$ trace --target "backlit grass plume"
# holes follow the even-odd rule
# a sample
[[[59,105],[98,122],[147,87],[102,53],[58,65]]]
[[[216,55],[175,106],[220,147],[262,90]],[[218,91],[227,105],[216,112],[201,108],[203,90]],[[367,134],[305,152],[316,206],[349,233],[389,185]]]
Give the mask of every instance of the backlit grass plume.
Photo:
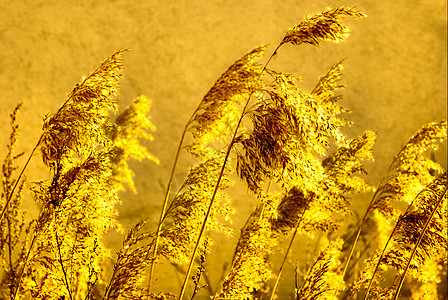
[[[151,105],[151,100],[143,95],[133,100],[133,103],[119,113],[113,124],[111,129],[108,134],[113,144],[111,152],[111,161],[114,165],[113,174],[114,179],[119,187],[122,183],[126,183],[135,193],[136,191],[133,181],[134,173],[129,167],[128,163],[129,159],[141,160],[146,158],[154,161],[158,164],[158,159],[151,154],[139,141],[146,139],[153,140],[153,136],[148,131],[156,129],[149,119],[148,115]],[[124,187],[119,188],[124,190]]]
[[[271,194],[273,195],[259,195],[259,204],[249,218],[241,231],[241,235],[237,244],[231,264],[230,270],[222,285],[222,291],[215,296],[214,299],[251,299],[260,291],[264,283],[273,276],[270,264],[268,261],[268,255],[272,253],[274,248],[277,243],[277,238],[275,233],[272,229],[271,221],[275,213],[275,205],[278,200],[279,195]]]
[[[126,173],[128,158],[137,158],[152,157],[144,148],[138,145],[137,137],[149,138],[149,134],[142,134],[144,129],[153,127],[145,115],[150,107],[146,98],[141,97],[119,116],[115,124],[109,117],[109,113],[117,110],[115,97],[118,90],[118,80],[121,75],[121,56],[123,51],[118,51],[103,62],[99,68],[83,80],[69,95],[66,101],[56,114],[45,117],[42,136],[33,151],[40,146],[43,160],[53,174],[51,180],[35,182],[32,186],[34,197],[40,208],[39,216],[28,225],[20,247],[10,249],[9,276],[2,281],[2,294],[7,295],[5,286],[9,286],[9,294],[12,299],[28,293],[35,299],[67,297],[71,299],[89,298],[94,288],[103,281],[101,268],[109,254],[101,241],[104,234],[112,228],[119,229],[116,206],[119,202],[117,192],[125,181],[132,184],[131,178],[116,175]],[[12,170],[9,165],[14,161],[10,153],[5,170],[5,180],[10,182]],[[13,132],[11,142],[15,144],[17,127],[13,118]],[[10,222],[18,216],[9,211],[5,221]],[[10,201],[8,209],[17,209],[16,201]],[[15,246],[18,242],[8,237],[10,246]],[[111,127],[117,131],[113,139],[110,137]],[[11,184],[6,184],[6,191],[12,193]],[[22,229],[23,225],[17,225],[15,232]],[[122,144],[135,145],[133,149]]]
[[[260,59],[265,51],[265,47],[261,46],[254,49],[232,64],[221,76],[203,98],[192,117],[189,129],[193,134],[194,140],[188,151],[194,155],[202,156],[207,147],[216,140],[226,143],[232,130],[236,125],[239,116],[241,112],[239,107],[250,95],[253,91],[262,87],[262,82],[259,78],[261,71],[261,66],[254,61]]]
[[[257,77],[262,68],[253,61],[262,56],[265,47],[257,47],[237,61],[227,69],[205,96],[191,118],[191,124],[188,130],[192,132],[194,140],[188,147],[189,152],[194,156],[200,159],[200,163],[191,169],[184,183],[170,204],[166,212],[166,216],[174,225],[161,234],[167,242],[166,247],[170,247],[165,252],[177,262],[188,262],[191,250],[186,250],[193,246],[202,224],[202,218],[207,211],[218,177],[220,181],[216,196],[217,200],[212,208],[213,214],[222,215],[225,220],[229,219],[231,210],[228,206],[228,198],[219,191],[229,187],[232,183],[226,175],[231,172],[231,167],[227,167],[222,174],[221,169],[226,153],[216,148],[216,142],[228,143],[231,137],[231,133],[234,129],[240,113],[239,105],[255,89],[261,87],[261,81]],[[210,229],[231,233],[223,226],[211,215],[209,222]]]
[[[116,98],[123,71],[122,56],[126,49],[115,52],[71,91],[57,113],[45,115],[41,136],[21,167],[22,153],[16,154],[19,127],[17,117],[21,104],[11,113],[11,132],[2,169],[2,191],[0,205],[0,299],[281,299],[288,298],[317,300],[374,298],[383,299],[436,299],[446,295],[447,249],[447,174],[441,165],[426,156],[427,150],[434,151],[447,139],[447,122],[430,123],[417,132],[396,156],[376,189],[365,180],[367,159],[372,161],[376,134],[368,130],[359,136],[348,136],[346,129],[351,123],[346,117],[349,110],[341,106],[342,73],[344,60],[337,61],[316,81],[313,89],[307,90],[299,75],[275,69],[270,63],[283,47],[312,45],[317,46],[324,42],[342,43],[349,35],[349,29],[342,21],[366,17],[362,11],[342,6],[309,16],[289,29],[275,48],[259,46],[245,54],[228,67],[201,100],[182,130],[162,200],[159,220],[149,217],[130,228],[115,256],[103,240],[110,230],[122,231],[118,216],[119,192],[127,185],[135,194],[134,175],[129,161],[157,160],[145,147],[155,128],[148,116],[152,101],[146,96],[137,96],[128,107],[119,110]],[[234,186],[248,192],[237,201],[254,201],[252,212],[239,232],[232,225],[232,218],[246,218],[234,206],[228,189]],[[40,155],[50,179],[25,183],[24,176],[31,161],[37,163],[36,154]],[[193,162],[178,190],[171,190],[183,149],[187,150]],[[228,257],[215,237],[219,233],[225,238],[238,234],[233,254]],[[27,188],[38,209],[37,215],[25,215],[22,200],[27,200]],[[367,200],[371,203],[359,221],[351,202]],[[161,276],[178,272],[178,286],[166,287]],[[294,259],[301,276],[292,281],[290,259]],[[209,253],[219,254],[220,264],[209,263]],[[300,57],[304,64],[311,60],[307,57]],[[308,250],[298,245],[298,239]]]
[[[344,284],[343,280],[340,274],[338,274],[338,266],[340,263],[337,258],[340,253],[343,242],[340,238],[333,242],[321,252],[310,270],[300,288],[296,290],[296,299],[310,300],[315,299],[338,299],[335,296],[335,290],[343,288]]]
[[[161,245],[161,253],[175,263],[188,263],[190,257],[202,223],[202,219],[206,212],[214,188],[214,184],[218,177],[224,154],[217,154],[194,167],[190,171],[184,183],[168,208],[166,216],[168,224],[161,233],[163,241]],[[216,202],[212,208],[213,214],[210,218],[205,231],[211,231],[209,230],[231,234],[230,229],[219,221],[218,216],[225,220],[230,220],[230,215],[232,211],[229,205],[229,199],[224,193],[219,192],[216,198]],[[221,180],[220,187],[220,191],[229,187],[233,184],[226,176]]]
[[[260,66],[253,61],[262,56],[265,47],[257,47],[232,64],[221,76],[203,98],[186,124],[181,136],[168,182],[157,228],[154,242],[148,250],[147,257],[152,253],[153,259],[150,265],[148,289],[148,294],[150,291],[153,271],[159,245],[159,241],[164,221],[166,217],[173,178],[175,173],[180,152],[183,146],[185,136],[187,132],[191,132],[194,138],[192,143],[188,147],[188,151],[195,157],[203,162],[199,164],[211,165],[210,162],[214,161],[221,151],[212,146],[213,142],[224,143],[231,137],[231,133],[237,122],[239,111],[239,104],[255,87],[259,87],[261,83],[257,77]],[[178,202],[179,197],[169,204],[171,208],[184,209],[194,211],[191,207],[182,207],[182,201]],[[200,229],[199,238],[193,251],[195,257],[200,242],[200,237],[205,229],[205,224],[197,223]],[[213,199],[209,205],[205,206],[207,215],[211,213]],[[224,174],[224,166],[216,177],[218,182]],[[218,194],[219,181],[211,192],[213,194]],[[202,205],[198,202],[195,203],[201,208],[209,198],[206,196]],[[193,257],[188,268],[190,273],[192,267]],[[181,195],[185,195],[190,192],[184,190]],[[183,244],[188,241],[176,239]],[[201,212],[196,209],[195,214]],[[227,211],[224,216],[227,220]],[[223,161],[227,160],[226,154]],[[184,245],[180,247],[191,247]],[[201,168],[206,172],[208,170]]]
[[[422,190],[427,185],[435,178],[434,174],[442,172],[442,167],[437,163],[428,158],[424,155],[427,150],[437,150],[440,143],[447,139],[447,122],[444,120],[437,123],[431,123],[425,126],[414,135],[405,145],[396,156],[380,183],[374,194],[368,207],[360,223],[346,261],[343,273],[345,273],[348,267],[357,242],[364,225],[371,216],[372,211],[380,213],[374,216],[383,228],[388,227],[387,223],[394,222],[398,217],[400,210],[395,206],[399,203],[410,203]],[[381,230],[379,233],[379,241],[386,241],[388,233]]]
[[[345,110],[336,103],[339,97],[334,95],[334,91],[342,86],[338,83],[342,64],[338,63],[325,75],[320,80],[318,84],[311,94],[304,91],[299,85],[301,80],[299,76],[292,74],[287,74],[267,69],[267,73],[273,78],[273,82],[266,85],[263,97],[259,95],[253,109],[247,112],[252,121],[253,129],[240,135],[235,141],[243,147],[239,151],[237,169],[240,177],[246,181],[250,190],[256,194],[261,194],[264,180],[275,182],[287,193],[279,204],[277,216],[270,216],[272,236],[279,235],[275,231],[285,232],[294,231],[292,241],[299,231],[308,232],[315,230],[330,231],[337,229],[337,225],[331,221],[334,214],[348,212],[343,194],[347,192],[368,190],[368,186],[360,180],[356,182],[350,178],[352,174],[361,170],[358,159],[371,158],[371,148],[375,137],[373,133],[366,134],[364,143],[360,141],[357,142],[368,146],[359,148],[354,142],[352,147],[358,149],[345,156],[337,156],[341,164],[347,164],[345,177],[337,185],[331,173],[327,173],[318,155],[325,155],[330,146],[330,139],[339,147],[345,147],[348,141],[340,129],[348,123],[337,116]],[[277,284],[286,259],[286,254],[270,298],[274,297]],[[288,34],[273,53],[277,53],[278,48],[288,41]],[[337,173],[336,178],[344,174],[335,167],[331,170]],[[267,252],[262,249],[258,255],[266,256]],[[292,242],[286,251],[288,253]],[[252,265],[252,269],[258,268]],[[322,38],[318,35],[317,40]]]
[[[259,87],[261,83],[257,77],[260,66],[253,61],[262,56],[265,47],[257,47],[230,66],[221,76],[214,85],[204,97],[188,121],[182,134],[177,151],[168,183],[157,229],[155,235],[155,240],[152,249],[148,249],[148,258],[151,251],[154,259],[150,265],[148,291],[150,293],[153,269],[159,246],[159,240],[168,210],[178,210],[174,215],[175,224],[180,232],[191,234],[193,229],[199,232],[192,252],[186,278],[188,278],[196,254],[201,243],[201,237],[206,228],[206,222],[194,217],[202,216],[201,211],[204,211],[206,216],[213,215],[212,208],[219,205],[213,206],[214,198],[223,195],[218,191],[221,187],[220,180],[225,177],[225,167],[228,155],[220,150],[213,147],[213,142],[226,143],[232,137],[231,133],[234,128],[238,128],[239,105],[242,99],[249,96],[253,89]],[[196,169],[190,171],[196,179],[201,177],[194,174],[195,170],[202,172],[202,184],[197,185],[192,181],[186,182],[168,208],[169,194],[180,151],[183,145],[184,138],[187,131],[192,132],[194,140],[188,147],[189,152],[201,161]],[[189,239],[183,239],[171,234],[173,241],[168,239],[168,243],[174,244],[174,248],[190,248]],[[220,210],[226,220],[230,217],[227,209]],[[222,154],[224,161],[222,166],[216,162]],[[184,226],[179,220],[183,218],[188,221],[189,226]],[[216,178],[209,175],[216,173]],[[181,290],[185,291],[185,284]],[[210,188],[204,190],[203,186]]]
[[[335,9],[328,9],[320,13],[307,17],[305,20],[290,28],[283,39],[281,43],[292,43],[298,45],[305,43],[317,46],[322,41],[329,41],[340,42],[347,38],[349,34],[349,28],[341,23],[346,17],[361,18],[366,17],[366,15],[360,11],[343,6]]]
[[[439,173],[443,170],[440,165],[432,160],[424,156],[424,153],[429,150],[437,150],[440,143],[448,137],[446,135],[448,127],[448,122],[444,120],[437,123],[430,123],[417,132],[402,149],[395,158],[388,172],[385,176],[385,179],[378,189],[377,194],[372,205],[371,209],[378,209],[384,216],[392,216],[393,214],[391,206],[394,201],[410,203],[421,190],[434,179],[433,173]]]
[[[397,299],[407,273],[422,282],[438,281],[438,271],[430,268],[441,264],[446,264],[447,247],[448,243],[447,238],[447,188],[448,184],[447,179],[447,171],[424,188],[412,202],[406,211],[399,218],[386,245],[385,246],[370,280],[366,293],[366,298],[368,293],[376,272],[380,264],[384,264],[396,268],[398,272],[399,281],[397,286],[393,285],[390,289],[395,290],[394,299]],[[432,267],[425,267],[426,264]]]
[[[27,246],[26,255],[19,258],[17,275],[10,284],[15,288],[11,294],[15,297],[20,290],[29,291],[34,298],[54,296],[75,298],[87,296],[90,279],[100,273],[99,266],[107,253],[102,248],[102,243],[98,244],[103,234],[111,228],[117,227],[115,206],[118,201],[110,176],[112,172],[109,149],[110,142],[104,130],[111,125],[108,115],[110,110],[116,110],[115,98],[118,88],[118,80],[121,75],[121,50],[103,62],[99,68],[75,87],[57,113],[44,119],[43,132],[37,146],[41,149],[43,162],[49,167],[53,174],[51,182],[37,182],[33,188],[35,199],[41,207],[40,214],[31,230],[31,242]]]
[[[65,167],[66,163],[72,163],[79,155],[82,159],[99,146],[105,146],[106,137],[105,134],[105,128],[112,125],[108,116],[109,111],[117,111],[117,105],[115,101],[115,97],[118,92],[118,81],[122,74],[121,58],[123,51],[119,51],[104,61],[98,69],[83,80],[81,84],[77,85],[69,95],[67,100],[54,116],[47,116],[44,121],[41,148],[43,161],[52,169],[57,169],[57,164],[61,164]]]

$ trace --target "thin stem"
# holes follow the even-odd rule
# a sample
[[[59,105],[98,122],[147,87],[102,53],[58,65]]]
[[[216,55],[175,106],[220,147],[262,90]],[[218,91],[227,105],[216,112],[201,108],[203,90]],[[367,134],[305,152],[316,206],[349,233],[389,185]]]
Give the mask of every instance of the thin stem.
[[[203,274],[205,270],[204,265],[205,260],[201,255],[201,259],[199,261],[199,266],[198,271],[197,278],[195,282],[195,286],[191,297],[190,300],[193,300],[194,298],[197,294],[202,288],[200,285],[200,281]]]
[[[34,154],[34,153],[40,145],[43,139],[44,135],[44,133],[42,133],[38,141],[32,150],[30,154],[15,183],[13,188],[10,193],[9,192],[8,198],[5,204],[2,212],[0,216],[0,224],[2,221],[8,206],[14,194],[15,190],[29,163]],[[55,117],[58,115],[71,99],[72,96],[75,90],[73,90],[69,95],[67,99],[59,109],[53,117]],[[81,85],[89,78],[88,76],[83,82]]]
[[[179,156],[181,151],[184,139],[189,126],[193,120],[195,115],[199,109],[200,105],[198,105],[186,125],[182,133],[176,153],[168,183],[166,190],[161,212],[155,236],[154,249],[153,247],[152,255],[153,259],[151,260],[149,268],[148,291],[148,296],[150,293],[151,286],[153,275],[155,262],[160,239],[160,233],[162,229],[162,225],[166,214],[169,197],[171,190]],[[151,243],[146,254],[146,259],[150,258]]]
[[[72,281],[74,273],[73,270],[73,265],[74,267],[73,261],[76,245],[78,241],[79,231],[79,229],[76,233],[74,240],[73,245],[71,248],[70,253],[70,272],[72,275],[70,279],[70,285],[72,285]],[[90,266],[90,261],[89,264]],[[89,268],[90,270],[90,267]]]
[[[43,138],[43,134],[42,134],[34,148],[32,149],[31,153],[28,158],[17,179],[11,191],[8,196],[7,200],[5,204],[2,212],[0,216],[0,223],[1,223],[5,214],[9,204],[13,197],[15,190],[17,187],[20,180],[24,173],[24,172],[28,165],[35,152],[39,146]]]
[[[12,257],[11,240],[11,234],[10,221],[8,217],[7,216],[8,234],[8,258],[11,275],[10,273],[11,284],[12,283],[14,276],[14,271],[12,261]]]
[[[60,249],[60,244],[57,232],[56,233],[56,241],[58,253],[58,260],[61,266],[64,276],[66,287],[68,291],[70,299],[73,300],[72,293],[71,295],[71,290],[68,282],[67,275],[65,269],[63,265],[62,259],[62,255]]]
[[[361,232],[369,214],[372,209],[372,205],[375,201],[375,199],[379,189],[378,189],[373,196],[371,201],[358,227],[358,229],[355,238],[352,244],[349,252],[347,256],[347,260],[346,260],[342,274],[343,279],[346,273],[356,245],[359,239]],[[380,185],[381,187],[381,182]]]
[[[94,259],[93,257],[90,257],[89,264],[89,269],[88,288],[87,293],[85,299],[86,300],[88,300],[89,299],[92,291],[95,285],[98,280],[98,275],[96,271],[94,270],[94,266],[92,266]],[[93,249],[93,253],[97,254],[96,253],[96,249],[98,245],[97,242],[96,238],[94,244]],[[95,276],[95,279],[92,283],[92,277]]]
[[[396,283],[399,276],[399,274],[396,274],[396,275],[392,283],[392,287],[395,286]]]
[[[204,219],[202,223],[201,227],[195,247],[191,256],[189,264],[187,269],[185,278],[179,295],[179,299],[182,300],[191,271],[198,248],[199,248],[200,240],[205,229],[208,218],[211,212],[211,209],[219,187],[220,182],[224,173],[225,167],[238,131],[238,129],[242,119],[240,118],[226,153],[224,160],[223,165],[220,171],[214,191]],[[248,100],[243,110],[243,112],[249,102]]]
[[[114,266],[113,274],[112,275],[108,285],[106,288],[105,293],[103,297],[103,299],[109,299],[109,297],[111,285],[117,272],[118,267],[118,263],[117,262]]]
[[[426,232],[433,217],[439,206],[442,202],[444,200],[444,196],[447,192],[447,188],[445,186],[445,190],[436,204],[431,214],[426,221],[425,225],[422,231],[419,236],[418,240],[414,247],[410,256],[407,262],[407,264],[401,277],[400,280],[398,287],[395,292],[393,300],[397,300],[403,284],[404,282],[405,277],[408,271],[413,258]]]
[[[205,229],[208,218],[211,212],[212,207],[225,169],[231,150],[233,146],[240,127],[241,123],[249,104],[252,94],[256,91],[252,91],[249,95],[237,124],[234,131],[232,138],[227,149],[223,164],[214,189],[205,217],[202,223],[200,231],[191,257],[189,263],[182,287],[179,295],[179,299],[182,300],[185,292],[187,283],[189,278],[194,261],[200,242],[203,233]],[[280,43],[276,48],[273,53],[265,64],[262,70],[259,75],[259,79],[266,69],[267,66],[279,49],[282,44]]]
[[[367,298],[372,284],[376,273],[378,269],[385,252],[388,245],[394,234],[397,227],[400,222],[400,218],[396,223],[393,230],[388,239],[379,258],[374,271],[370,280],[363,299],[366,300]],[[421,193],[426,190],[424,189],[418,193],[418,194],[409,205],[404,214],[405,214],[413,207],[415,200],[422,194]],[[445,194],[446,192],[446,188],[444,193]],[[440,198],[443,199],[443,196]]]
[[[373,282],[376,272],[377,272],[382,259],[389,243],[393,236],[393,234],[395,230],[395,227],[388,239],[384,247],[376,265],[371,278],[369,281],[365,294],[363,299],[366,300]]]
[[[169,180],[166,191],[158,224],[155,236],[154,249],[153,247],[152,255],[153,259],[151,260],[149,269],[148,290],[148,296],[151,288],[152,276],[153,278],[154,265],[157,253],[160,237],[160,233],[167,206],[175,171],[181,148],[186,132],[187,126],[186,126],[182,134],[177,151],[175,157]],[[149,259],[151,246],[147,250],[146,259]]]
[[[299,221],[298,222],[295,227],[295,229],[285,254],[283,258],[283,260],[279,270],[276,276],[276,281],[272,290],[270,300],[273,300],[275,296],[275,293],[279,283],[280,277],[282,272],[290,250],[294,241],[296,235],[298,231],[300,224],[303,219],[306,210],[304,210]]]
[[[299,293],[298,295],[299,290],[298,285],[298,273],[297,269],[298,267],[296,264],[295,271],[295,279],[294,281],[295,285],[296,299],[298,299]]]
[[[203,271],[201,274],[201,275],[206,283],[206,287],[208,291],[210,297],[212,297],[215,293],[212,287],[211,281],[207,273],[207,269],[205,265],[206,261],[204,261],[203,264]],[[201,264],[201,259],[197,259],[197,263]]]
[[[86,297],[83,299],[88,300],[91,294],[93,288],[98,280],[98,276],[94,279],[96,280],[92,283],[89,283],[89,285]]]
[[[348,268],[351,259],[356,245],[359,239],[360,235],[360,234],[367,219],[367,217],[372,209],[372,206],[375,201],[379,191],[381,190],[383,186],[383,182],[384,182],[387,176],[392,169],[393,166],[397,160],[397,158],[402,151],[403,151],[404,147],[400,150],[400,151],[398,155],[393,160],[386,173],[382,178],[379,185],[377,190],[376,190],[362,219],[357,231],[355,238],[352,244],[348,256],[347,254],[347,259],[345,263],[343,271],[341,276],[344,278]],[[336,290],[337,294],[338,290]]]
[[[16,284],[16,288],[13,295],[12,296],[12,300],[14,300],[15,299],[20,288],[21,280],[25,271],[26,265],[27,265],[30,254],[35,242],[37,237],[37,233],[35,233],[32,240],[28,251],[26,257],[21,271]]]

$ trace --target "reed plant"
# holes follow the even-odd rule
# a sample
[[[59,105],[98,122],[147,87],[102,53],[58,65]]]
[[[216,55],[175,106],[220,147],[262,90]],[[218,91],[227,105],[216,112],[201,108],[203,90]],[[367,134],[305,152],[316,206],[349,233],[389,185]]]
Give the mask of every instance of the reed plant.
[[[340,7],[309,16],[289,29],[276,47],[258,46],[237,60],[223,73],[202,99],[184,127],[162,200],[159,221],[140,220],[126,235],[121,249],[113,256],[104,244],[104,235],[111,230],[121,231],[118,215],[118,192],[127,186],[135,192],[129,161],[147,159],[158,162],[142,143],[152,139],[151,131],[155,129],[148,115],[152,100],[141,95],[121,111],[116,102],[122,69],[122,56],[127,50],[118,50],[73,89],[57,112],[44,117],[41,136],[22,167],[16,162],[25,153],[16,153],[19,131],[17,116],[22,105],[18,105],[11,114],[11,133],[3,166],[0,227],[1,299],[9,299],[280,299],[279,290],[298,299],[447,299],[447,241],[447,172],[427,155],[447,139],[447,122],[443,120],[426,125],[414,135],[392,161],[379,186],[375,187],[364,180],[364,161],[374,159],[373,152],[376,134],[370,130],[357,137],[348,137],[344,131],[352,123],[343,117],[348,110],[340,105],[341,76],[344,60],[337,62],[320,78],[311,91],[303,89],[301,76],[272,69],[269,62],[286,46],[318,46],[324,42],[340,43],[348,38],[350,29],[342,22],[347,18],[361,19],[367,16],[356,8]],[[214,272],[206,263],[208,252],[220,252],[220,245],[213,240],[214,232],[239,236],[225,274],[218,287],[208,276]],[[235,233],[230,225],[233,215],[238,215],[226,190],[235,184],[242,185],[257,202],[240,233]],[[185,278],[177,290],[157,290],[152,283],[167,267],[161,268],[161,262],[168,262]],[[186,150],[195,161],[178,190],[173,190],[173,182],[181,152]],[[25,176],[30,160],[40,157],[51,176],[49,180],[28,182]],[[29,188],[40,213],[35,217],[25,217],[22,201],[24,193]],[[315,253],[291,253],[295,239],[317,238],[308,240]],[[361,220],[356,220],[351,202],[366,198],[370,203]],[[285,280],[293,273],[295,286],[286,291]],[[115,261],[109,272],[105,266],[111,260]],[[288,259],[291,254],[297,262],[294,267]]]

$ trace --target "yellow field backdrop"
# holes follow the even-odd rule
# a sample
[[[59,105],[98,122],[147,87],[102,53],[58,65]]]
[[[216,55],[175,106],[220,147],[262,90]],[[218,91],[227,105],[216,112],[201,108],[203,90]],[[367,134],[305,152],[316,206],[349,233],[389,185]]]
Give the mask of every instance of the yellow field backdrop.
[[[365,1],[265,0],[165,1],[155,0],[141,1],[119,0],[110,1],[0,0],[0,159],[5,156],[9,130],[9,114],[18,102],[24,102],[19,118],[20,128],[19,150],[29,153],[39,137],[43,115],[57,110],[73,87],[117,49],[130,48],[124,57],[125,72],[118,101],[123,107],[142,94],[152,98],[151,119],[157,128],[154,140],[146,145],[160,161],[159,166],[149,160],[133,164],[138,195],[127,192],[121,194],[120,220],[126,230],[145,216],[156,221],[163,198],[163,186],[166,182],[182,129],[195,107],[215,81],[232,63],[257,45],[269,43],[272,47],[280,42],[287,29],[310,14],[342,5],[354,6],[368,14],[368,19],[346,21],[352,33],[346,42],[339,44],[324,44],[319,47],[286,45],[277,55],[270,66],[288,72],[296,72],[304,78],[303,86],[310,91],[320,77],[337,61],[346,58],[342,81],[348,87],[340,92],[344,97],[342,104],[352,112],[347,118],[355,123],[348,131],[349,138],[359,135],[366,130],[374,130],[378,135],[375,150],[375,163],[367,163],[368,181],[376,186],[394,156],[413,134],[424,125],[447,117],[447,31],[446,0],[404,1]],[[243,214],[235,219],[235,227],[239,228],[253,208],[254,200],[246,197],[244,184],[238,184],[232,192],[234,207]],[[230,260],[236,237],[229,241],[222,238],[222,245],[210,257],[210,264],[214,269],[213,279],[218,281],[225,261]],[[159,287],[175,287],[172,291],[177,292],[181,276],[171,269],[162,275],[164,267],[157,266]],[[48,175],[42,168],[39,158],[35,158],[27,172],[28,181],[39,180]],[[183,155],[176,179],[182,180],[191,162],[189,155]],[[107,244],[115,251],[121,243],[122,235],[109,234]],[[446,169],[446,146],[435,156]],[[35,209],[29,198],[26,207],[32,214]],[[355,204],[356,209],[362,209],[364,204]],[[268,47],[268,55],[274,50]]]

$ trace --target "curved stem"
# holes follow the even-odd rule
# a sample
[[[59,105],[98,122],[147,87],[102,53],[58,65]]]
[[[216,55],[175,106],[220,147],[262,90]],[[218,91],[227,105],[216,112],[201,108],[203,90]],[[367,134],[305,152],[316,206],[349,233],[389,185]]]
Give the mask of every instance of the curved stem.
[[[447,192],[447,187],[445,187],[445,190],[436,204],[431,214],[426,221],[426,222],[422,231],[420,234],[418,239],[407,262],[407,264],[401,277],[400,280],[398,287],[394,295],[394,296],[393,300],[397,300],[401,289],[404,282],[405,277],[408,271],[413,258],[426,232],[433,217],[439,206],[442,202],[444,200],[444,196]]]
[[[0,223],[1,223],[6,212],[8,206],[14,194],[15,190],[17,187],[24,173],[24,172],[28,165],[35,152],[39,146],[43,138],[43,134],[42,134],[39,139],[37,143],[32,150],[30,155],[29,156],[16,181],[11,191],[8,196],[7,200],[0,216]]]
[[[21,282],[21,280],[25,271],[28,261],[29,257],[37,237],[37,234],[35,233],[32,240],[28,251],[25,259],[24,264],[21,271],[16,284],[16,288],[11,298],[13,300],[15,299],[20,288]]]
[[[11,282],[12,284],[12,280],[14,277],[14,270],[12,260],[12,256],[11,237],[11,226],[9,218],[7,218],[8,234],[8,260],[10,271],[10,276]]]
[[[200,240],[205,229],[208,218],[211,212],[212,207],[219,187],[220,182],[224,173],[225,167],[237,134],[239,126],[241,122],[242,118],[240,118],[235,130],[231,141],[228,148],[224,159],[223,166],[222,166],[213,192],[212,197],[205,216],[203,221],[201,227],[198,238],[189,263],[179,297],[180,300],[182,300],[191,271],[198,248],[199,248]],[[245,110],[249,101],[247,101],[243,111]]]
[[[273,287],[272,292],[270,299],[271,300],[273,300],[275,296],[275,293],[279,283],[280,277],[282,272],[288,255],[291,248],[296,235],[298,231],[298,227],[296,227],[294,232],[287,249],[285,254],[281,265],[276,277],[276,281]]]
[[[154,269],[154,265],[156,258],[158,248],[160,239],[160,233],[162,229],[162,224],[166,214],[169,197],[171,190],[173,180],[182,146],[188,127],[191,123],[195,114],[199,110],[199,105],[190,118],[185,127],[182,133],[176,153],[171,172],[166,190],[161,212],[155,236],[154,249],[153,247],[152,255],[153,259],[151,260],[149,268],[148,291],[149,296],[150,292],[152,280]],[[148,259],[150,255],[151,244],[146,254],[146,259]]]
[[[369,281],[363,300],[366,300],[368,295],[370,291],[371,286],[372,286],[375,275],[378,270],[380,264],[385,252],[390,241],[392,239],[395,228],[394,229],[390,235],[384,247],[376,265],[371,278]]]
[[[179,299],[182,300],[185,292],[187,283],[189,278],[194,261],[200,242],[203,233],[205,229],[208,218],[211,212],[212,207],[225,169],[229,156],[240,127],[242,120],[245,115],[247,109],[252,95],[256,91],[252,91],[249,95],[247,100],[245,104],[240,117],[236,126],[231,140],[227,149],[225,157],[211,198],[206,214],[202,223],[200,231],[191,257],[189,263],[183,283],[179,295]],[[265,71],[267,66],[279,49],[282,44],[280,43],[276,48],[273,53],[265,64],[259,75],[259,79]]]
[[[356,245],[359,239],[361,232],[369,214],[371,210],[372,205],[374,202],[379,189],[377,189],[374,194],[370,203],[358,227],[358,229],[354,240],[352,244],[343,269],[341,276],[343,280],[345,276],[354,251]],[[336,296],[340,289],[336,289],[334,295]],[[381,184],[385,177],[384,176],[380,183],[381,188]]]
[[[372,209],[372,206],[375,201],[379,191],[382,189],[384,181],[391,170],[393,166],[396,161],[399,154],[403,151],[404,147],[400,151],[398,155],[393,160],[386,173],[382,178],[379,184],[378,188],[375,192],[363,217],[359,226],[354,240],[352,244],[344,266],[342,274],[342,278],[346,277],[345,276],[355,248],[360,236],[360,234],[367,219],[367,217]],[[338,290],[336,290],[337,294]]]
[[[16,188],[28,165],[35,152],[40,145],[43,139],[44,135],[44,133],[42,133],[38,141],[32,150],[27,160],[18,177],[14,185],[14,186],[8,196],[8,198],[5,204],[2,212],[0,216],[0,223],[1,223],[6,212],[8,206],[14,194]],[[73,90],[69,95],[67,99],[58,110],[54,116],[52,117],[56,117],[71,99],[72,96],[74,92]],[[82,85],[87,79],[86,77],[83,82]]]
[[[103,300],[105,300],[109,299],[110,289],[114,279],[117,272],[118,267],[118,263],[117,262],[114,266],[114,269],[110,280],[108,285],[107,286],[105,290],[105,293],[103,297]],[[119,257],[118,259],[120,259]]]
[[[64,281],[69,294],[69,298],[72,300],[73,300],[70,287],[68,280],[66,271],[63,264],[61,251],[60,248],[60,243],[57,232],[56,233],[56,241],[58,253],[59,255],[58,260],[61,266],[65,280]]]
[[[373,198],[372,201],[368,208],[367,209],[365,214],[359,226],[353,243],[351,247],[348,256],[347,254],[347,259],[341,276],[342,276],[343,279],[347,271],[349,264],[350,261],[354,252],[354,250],[360,236],[360,234],[365,223],[367,219],[367,217],[371,209],[371,205],[373,201]]]
[[[275,293],[279,283],[280,277],[282,272],[290,250],[294,241],[295,237],[297,233],[301,222],[306,211],[306,208],[302,214],[300,219],[295,227],[295,229],[285,254],[281,265],[276,277],[276,281],[272,290],[272,294],[271,295],[270,300],[273,300],[275,296]]]
[[[363,299],[366,300],[367,298],[372,284],[376,273],[378,269],[385,252],[387,247],[395,232],[397,227],[400,222],[401,218],[396,222],[396,223],[393,230],[388,239],[379,258],[374,271],[371,278],[370,277],[369,283],[367,288]],[[415,201],[421,194],[421,193],[426,190],[424,188],[413,200],[409,205],[404,214],[406,214],[413,206]],[[446,189],[445,188],[444,194],[446,193]],[[437,205],[437,207],[440,203],[440,200]],[[433,213],[430,217],[432,218]],[[443,196],[440,198],[443,199]]]

